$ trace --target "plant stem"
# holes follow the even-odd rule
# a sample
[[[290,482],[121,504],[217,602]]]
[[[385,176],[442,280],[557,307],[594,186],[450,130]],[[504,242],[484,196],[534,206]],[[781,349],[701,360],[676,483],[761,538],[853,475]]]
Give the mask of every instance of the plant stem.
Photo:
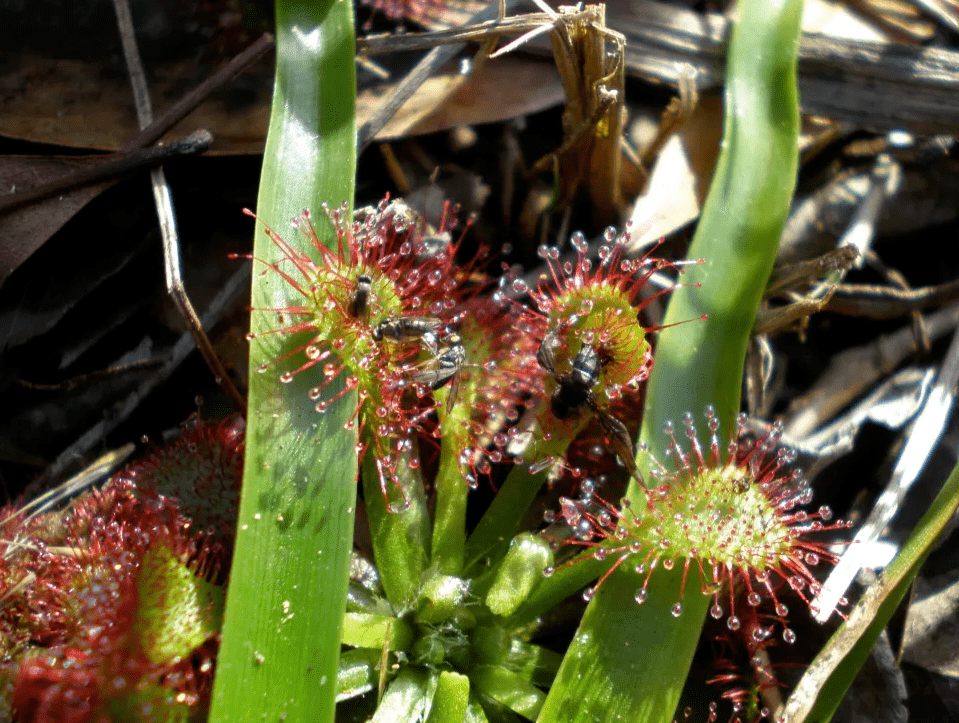
[[[497,560],[502,558],[511,540],[516,533],[520,522],[548,476],[548,468],[532,475],[526,466],[517,464],[512,469],[494,499],[467,542],[465,553],[465,569],[469,575],[479,574],[480,569],[477,565],[484,566],[487,560]]]
[[[362,478],[366,508],[376,563],[387,598],[398,613],[410,610],[419,592],[422,572],[426,569],[429,556],[431,530],[420,469],[409,466],[409,457],[405,455],[397,464],[395,484],[399,487],[381,490],[375,455],[368,451],[364,457]],[[389,495],[394,502],[402,496],[407,505],[405,509],[389,510],[384,495]]]
[[[461,464],[457,450],[463,448],[454,442],[452,434],[442,436],[439,467],[435,483],[436,491],[436,504],[431,563],[445,574],[460,576],[463,571],[466,537],[465,533],[468,487],[460,471]]]

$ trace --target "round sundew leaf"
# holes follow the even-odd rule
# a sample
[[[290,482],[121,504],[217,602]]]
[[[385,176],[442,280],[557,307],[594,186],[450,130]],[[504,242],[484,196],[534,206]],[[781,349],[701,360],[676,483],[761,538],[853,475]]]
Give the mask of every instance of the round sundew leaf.
[[[137,578],[138,600],[135,627],[137,637],[143,650],[153,664],[169,663],[186,656],[219,630],[224,600],[224,590],[199,577],[164,545],[156,543],[142,558]]]
[[[644,328],[638,321],[628,292],[614,285],[602,283],[573,290],[560,298],[564,302],[550,315],[557,317],[550,327],[562,326],[564,343],[557,352],[556,366],[560,370],[568,368],[584,344],[588,343],[598,350],[602,355],[601,383],[597,389],[601,401],[606,401],[606,388],[618,388],[644,380],[650,369],[650,345]],[[580,309],[587,300],[590,313],[582,315],[573,310]],[[572,301],[564,297],[570,294],[574,294]]]

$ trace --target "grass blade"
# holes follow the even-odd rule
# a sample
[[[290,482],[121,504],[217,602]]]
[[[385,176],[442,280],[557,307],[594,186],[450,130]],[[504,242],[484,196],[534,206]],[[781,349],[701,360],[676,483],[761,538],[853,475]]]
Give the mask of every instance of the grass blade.
[[[787,703],[783,719],[792,723],[829,721],[884,629],[904,598],[917,574],[959,506],[959,465],[953,469],[946,483],[897,556],[875,585],[870,588],[849,615],[849,620],[838,630],[813,662]]]
[[[649,386],[641,437],[660,459],[665,459],[664,421],[672,419],[678,424],[687,410],[698,414],[711,403],[722,420],[731,422],[739,410],[743,366],[748,338],[771,267],[795,185],[799,120],[795,73],[802,0],[753,1],[741,3],[729,55],[723,147],[689,256],[706,261],[689,269],[685,280],[702,286],[674,291],[664,323],[690,322],[661,332]],[[699,636],[709,600],[700,593],[698,580],[691,579],[682,598],[683,613],[677,620],[671,610],[680,598],[681,569],[659,577],[642,607],[632,600],[641,578],[623,565],[605,584],[590,605],[539,718],[542,723],[557,721],[671,721]],[[638,462],[648,472],[645,455]],[[695,321],[705,313],[709,321]]]
[[[283,366],[269,366],[264,374],[253,371],[297,348],[297,339],[276,335],[257,338],[251,346],[249,411],[243,496],[210,720],[215,721],[333,721],[340,628],[344,611],[356,492],[356,433],[342,429],[356,402],[349,396],[320,417],[307,396],[310,380],[299,374],[288,386],[277,383]],[[287,229],[290,219],[306,206],[318,211],[321,203],[352,205],[355,169],[355,79],[352,4],[326,0],[308,5],[289,0],[277,3],[277,69],[273,105],[257,210],[259,219],[280,231],[294,246],[304,240]],[[262,311],[296,304],[293,290],[275,273],[254,273],[252,331],[259,334],[278,326],[275,312]],[[277,251],[261,231],[257,232],[254,256],[266,262],[276,261]],[[329,231],[319,217],[316,230],[322,235]]]

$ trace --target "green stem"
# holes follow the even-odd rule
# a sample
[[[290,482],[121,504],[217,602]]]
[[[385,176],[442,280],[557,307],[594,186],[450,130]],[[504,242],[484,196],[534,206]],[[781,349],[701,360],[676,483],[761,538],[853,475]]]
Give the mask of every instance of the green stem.
[[[468,574],[474,576],[480,573],[490,560],[499,560],[504,556],[512,539],[516,533],[520,523],[548,476],[548,469],[531,475],[525,465],[514,465],[490,506],[466,543],[464,567]]]
[[[466,538],[465,533],[468,487],[461,473],[461,466],[458,450],[466,447],[454,441],[452,434],[442,436],[439,467],[435,483],[436,489],[436,504],[432,551],[432,564],[445,574],[460,576],[463,570]]]
[[[589,421],[588,415],[582,415],[577,422],[561,434],[556,434],[546,440],[537,423],[530,449],[525,452],[531,459],[542,461],[545,467],[534,473],[529,472],[530,467],[524,464],[515,464],[484,515],[466,543],[464,568],[469,576],[478,576],[489,563],[503,558],[525,515],[549,475],[553,461],[563,459],[570,444]]]
[[[362,477],[367,516],[373,545],[374,556],[386,596],[396,612],[400,614],[411,609],[419,593],[421,578],[429,559],[430,537],[430,522],[420,469],[411,467],[407,455],[397,464],[395,481],[386,481],[387,489],[382,489],[374,454],[368,451],[364,458]],[[389,510],[385,495],[388,495],[394,509]],[[405,500],[406,509],[400,509],[401,500]]]
[[[522,629],[533,623],[541,616],[571,595],[595,582],[616,563],[617,558],[612,556],[602,561],[594,559],[591,552],[583,552],[574,563],[560,566],[550,575],[541,580],[533,591],[507,620],[508,625],[515,629]]]
[[[665,330],[659,336],[640,437],[660,460],[666,461],[663,425],[669,419],[680,425],[685,411],[700,415],[706,405],[714,405],[720,420],[732,422],[739,410],[744,359],[749,335],[772,265],[795,184],[797,165],[798,110],[795,71],[802,0],[743,0],[729,50],[723,149],[688,257],[706,260],[690,268],[685,281],[702,286],[678,289],[672,296],[664,324],[682,324]],[[708,606],[693,564],[684,593],[680,594],[682,571],[657,572],[644,605],[632,601],[641,580],[624,565],[609,578],[589,607],[538,721],[672,721]],[[641,491],[633,483],[627,493],[637,510],[646,503]],[[644,454],[636,461],[648,477],[650,463]],[[681,599],[682,615],[674,619],[673,608]],[[706,313],[709,321],[696,321]]]

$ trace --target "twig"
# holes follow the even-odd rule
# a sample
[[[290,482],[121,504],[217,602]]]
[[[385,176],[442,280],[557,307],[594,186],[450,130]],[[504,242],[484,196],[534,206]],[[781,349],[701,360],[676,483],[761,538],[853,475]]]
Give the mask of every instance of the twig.
[[[854,400],[867,389],[885,375],[893,371],[914,349],[914,333],[911,325],[865,345],[847,349],[835,355],[826,370],[812,388],[802,397],[792,402],[790,418],[786,422],[785,436],[800,439],[810,433]],[[953,329],[959,321],[959,306],[951,306],[924,317],[930,338],[935,339]]]
[[[215,91],[237,77],[273,49],[275,42],[273,35],[265,33],[247,48],[222,66],[145,127],[122,146],[119,152],[126,153],[151,145],[191,113]]]
[[[61,477],[78,459],[103,440],[108,433],[135,411],[149,393],[169,377],[195,348],[195,341],[190,333],[186,332],[177,340],[163,365],[125,398],[111,409],[111,413],[99,421],[85,432],[66,449],[32,482],[25,495],[30,498],[31,489],[45,489],[47,485]],[[249,291],[250,266],[245,265],[236,270],[208,305],[202,320],[209,324],[242,294]]]
[[[213,137],[207,130],[200,130],[170,143],[128,153],[117,158],[99,163],[89,168],[81,169],[51,181],[14,193],[0,197],[0,214],[76,188],[109,179],[180,157],[198,154],[208,149]]]
[[[89,384],[98,380],[132,372],[158,367],[162,364],[162,359],[150,358],[113,366],[85,374],[79,375],[58,383],[43,383],[33,382],[20,378],[14,378],[14,382],[23,387],[30,389],[42,391],[70,391]]]
[[[804,34],[800,42],[798,71],[802,111],[806,113],[852,123],[859,127],[883,130],[904,129],[925,135],[940,133],[953,135],[959,121],[959,94],[954,93],[959,77],[959,51],[938,47],[921,47],[897,43],[866,42]],[[677,88],[686,65],[695,68],[696,86],[700,94],[722,87],[730,22],[719,13],[699,13],[661,2],[646,0],[641,3],[613,3],[607,7],[607,24],[627,36],[626,69],[630,76]],[[541,38],[528,45],[532,53],[551,55],[550,43]],[[370,38],[371,45],[386,41]]]
[[[954,32],[959,32],[959,18],[956,17],[954,9],[950,11],[941,3],[934,0],[912,0],[913,3],[919,7],[925,12],[935,18],[940,24]]]
[[[765,293],[767,298],[788,290],[807,284],[833,272],[849,269],[859,256],[859,250],[851,246],[844,246],[812,259],[783,265],[774,269]]]
[[[151,170],[151,180],[163,244],[165,275],[167,291],[189,328],[198,348],[218,383],[244,412],[246,408],[245,399],[236,388],[208,338],[194,308],[187,295],[182,275],[179,242],[171,193],[162,167]],[[152,122],[152,110],[148,88],[138,50],[130,12],[127,0],[113,0],[125,58],[129,73],[140,127],[145,128]]]
[[[79,473],[56,487],[37,496],[25,495],[31,500],[19,508],[15,513],[0,521],[0,525],[4,525],[16,516],[29,515],[23,519],[31,519],[56,506],[62,501],[75,495],[98,482],[120,468],[135,451],[135,444],[129,443],[120,448],[103,454]]]
[[[832,269],[805,294],[787,306],[761,311],[755,325],[756,333],[769,333],[776,331],[823,309],[850,268],[861,268],[875,235],[880,213],[887,200],[895,195],[901,180],[901,167],[888,153],[881,153],[877,158],[871,174],[870,188],[857,209],[847,229],[839,240],[836,259],[843,262],[834,264]]]
[[[520,35],[542,28],[545,24],[547,31],[555,18],[544,12],[486,20],[482,16],[488,15],[488,9],[473,17],[467,25],[446,30],[413,33],[393,34],[379,34],[357,39],[357,48],[360,53],[371,55],[384,53],[434,49],[441,46],[453,44],[464,45],[469,42],[481,42],[495,35]],[[508,5],[511,9],[515,2]]]
[[[427,46],[432,48],[396,86],[387,95],[376,110],[357,131],[357,145],[360,153],[368,147],[378,133],[422,84],[431,75],[441,66],[450,60],[465,47],[465,41],[453,41],[457,44],[437,47],[435,41]],[[488,7],[476,14],[471,20],[471,24],[480,23],[498,14],[499,8],[492,2]],[[513,8],[519,0],[505,0],[507,12]],[[364,47],[359,40],[358,47]]]
[[[513,50],[540,35],[549,34],[553,56],[561,77],[566,97],[566,107],[563,117],[564,137],[562,146],[533,165],[532,174],[555,164],[557,175],[556,208],[563,208],[582,190],[588,191],[593,209],[594,221],[599,225],[608,224],[620,214],[623,204],[620,188],[620,176],[625,74],[625,37],[606,26],[604,4],[561,6],[557,12],[542,0],[533,0],[541,12],[506,18],[505,2],[499,11],[505,14],[492,21],[439,32],[368,38],[358,46],[366,52],[384,52],[388,50],[420,48],[482,40],[486,45],[479,56],[493,58]],[[493,53],[488,53],[500,36],[517,33],[520,37]],[[607,42],[615,44],[615,52],[607,53]],[[361,133],[360,149],[369,138]]]
[[[853,316],[862,316],[874,319],[891,319],[905,316],[915,311],[959,300],[959,280],[938,285],[905,290],[889,286],[849,284],[842,284],[837,287],[832,297],[826,306],[826,310],[836,313]]]
[[[149,166],[157,165],[174,158],[201,153],[207,150],[212,142],[212,135],[207,130],[199,130],[181,139],[151,148],[147,148],[192,112],[215,91],[237,76],[262,57],[274,46],[274,37],[265,33],[254,43],[224,65],[120,147],[119,156],[28,189],[0,197],[0,214],[76,188],[119,176]]]

